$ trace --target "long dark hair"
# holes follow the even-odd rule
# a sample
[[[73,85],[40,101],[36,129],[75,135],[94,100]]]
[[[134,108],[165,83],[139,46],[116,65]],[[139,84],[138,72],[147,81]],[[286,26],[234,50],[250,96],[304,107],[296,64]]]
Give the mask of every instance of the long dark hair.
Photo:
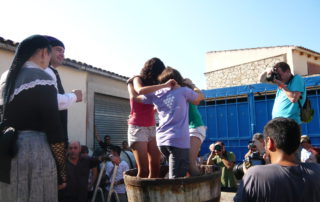
[[[49,45],[49,41],[44,37],[40,35],[32,35],[21,42],[17,48],[16,51],[13,61],[9,69],[9,71],[6,80],[5,86],[3,91],[3,95],[4,105],[8,103],[10,99],[10,97],[14,90],[15,86],[16,79],[24,63],[30,59],[36,52],[39,49],[47,48],[49,53],[50,51],[51,53],[51,46]]]
[[[146,62],[140,73],[140,77],[144,86],[148,86],[158,84],[158,80],[157,79],[158,77],[162,72],[165,68],[165,66],[163,62],[158,58],[152,58],[147,61]]]

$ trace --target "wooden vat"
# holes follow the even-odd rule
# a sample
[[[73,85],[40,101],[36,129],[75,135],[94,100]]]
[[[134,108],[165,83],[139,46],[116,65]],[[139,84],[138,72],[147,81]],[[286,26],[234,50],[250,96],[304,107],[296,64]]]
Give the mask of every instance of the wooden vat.
[[[130,170],[124,173],[124,179],[125,183],[129,202],[193,202],[214,201],[212,202],[220,201],[221,187],[221,172],[217,167],[205,165],[201,167],[205,174],[195,177],[186,177],[173,179],[155,178],[157,179],[139,178],[136,177],[137,171],[136,169]]]

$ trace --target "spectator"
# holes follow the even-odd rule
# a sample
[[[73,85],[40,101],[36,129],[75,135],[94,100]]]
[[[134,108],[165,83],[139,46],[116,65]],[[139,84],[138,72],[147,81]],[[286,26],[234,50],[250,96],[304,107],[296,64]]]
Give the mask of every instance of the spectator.
[[[319,154],[311,144],[311,140],[310,139],[307,135],[302,135],[301,138],[300,142],[302,147],[301,154],[301,162],[316,163],[317,163],[317,158],[319,155]]]
[[[255,133],[252,138],[252,141],[255,146],[256,146],[257,150],[260,154],[261,155],[263,155],[265,153],[264,142],[264,138],[262,133]]]
[[[18,46],[7,76],[3,91],[3,98],[5,113],[6,125],[15,128],[18,137],[14,145],[17,145],[18,149],[17,153],[12,156],[6,153],[0,153],[0,201],[6,202],[17,201],[58,201],[58,188],[64,188],[66,180],[65,149],[64,135],[59,116],[56,90],[52,79],[44,70],[49,64],[51,56],[51,47],[48,40],[44,37],[39,35],[33,35],[23,40]]]
[[[93,195],[94,187],[98,174],[98,170],[96,166],[95,168],[90,169],[89,173],[88,184],[88,201],[90,201]],[[85,145],[81,145],[81,153],[80,153],[82,158],[90,158],[89,154],[89,150],[87,146]]]
[[[138,99],[146,104],[154,104],[159,114],[160,124],[157,128],[157,132],[156,136],[157,140],[157,144],[160,149],[161,153],[165,155],[169,162],[169,178],[184,177],[189,169],[189,156],[190,140],[188,120],[188,111],[189,107],[188,103],[192,103],[198,105],[204,98],[203,94],[199,92],[196,92],[186,87],[183,87],[183,79],[180,73],[176,70],[170,67],[167,67],[158,78],[160,84],[169,84],[169,87],[161,89],[153,93],[148,94],[142,97],[136,98]]]
[[[117,194],[119,198],[120,202],[126,202],[127,200],[126,191],[124,183],[123,173],[128,170],[129,170],[129,166],[128,165],[125,161],[121,160],[120,159],[121,148],[118,146],[113,146],[111,147],[112,161],[108,161],[106,165],[106,174],[109,179],[109,180],[111,184],[113,172],[115,165],[119,165],[117,170],[113,188],[114,190]],[[111,191],[110,190],[110,183],[106,188],[107,192]],[[114,196],[113,198],[112,196],[111,201],[115,201],[115,200]]]
[[[306,91],[305,84],[303,78],[299,75],[295,75],[293,76],[291,72],[290,67],[287,63],[283,62],[278,62],[273,68],[266,72],[261,75],[260,80],[262,82],[266,81],[266,79],[271,81],[278,86],[278,88],[272,111],[272,118],[280,117],[291,118],[295,120],[299,124],[301,124],[300,111],[299,105],[298,104],[298,100],[303,107],[306,98]]]
[[[128,144],[128,141],[124,140],[122,143],[122,150],[127,151],[131,151],[131,149]]]
[[[126,162],[129,166],[130,169],[136,168],[136,161],[134,157],[134,155],[129,148],[128,145],[127,141],[123,141],[122,144],[123,148],[120,155],[121,160],[127,161]]]
[[[90,170],[91,169],[95,170],[93,174],[98,172],[96,170],[99,162],[97,160],[90,158],[86,156],[80,156],[81,149],[80,142],[74,141],[69,144],[68,149],[67,172],[67,185],[64,191],[63,195],[63,201],[68,202],[86,202],[88,197],[88,188],[89,184],[88,182]],[[92,183],[96,181],[97,176],[93,176],[92,179],[93,179]]]
[[[264,132],[266,148],[266,154],[270,156],[271,164],[265,165],[258,165],[250,168],[244,176],[240,186],[236,195],[233,201],[264,201],[268,202],[287,201],[308,201],[313,202],[320,201],[320,165],[312,163],[297,163],[294,153],[299,147],[301,132],[300,126],[293,119],[285,118],[275,118],[267,123],[267,124],[264,128]]]
[[[52,56],[50,62],[50,64],[45,70],[53,79],[58,92],[57,93],[58,106],[60,115],[60,118],[62,125],[65,138],[66,146],[68,143],[68,130],[67,132],[68,125],[67,120],[68,122],[68,113],[67,109],[73,104],[77,102],[81,102],[82,100],[82,91],[80,90],[75,90],[74,89],[72,93],[65,93],[59,73],[56,69],[60,66],[61,66],[64,60],[64,55],[65,47],[63,43],[63,42],[58,39],[51,36],[45,36],[48,40],[50,44],[52,47]]]
[[[160,167],[160,152],[156,144],[156,137],[155,139],[156,131],[155,111],[153,105],[140,103],[134,100],[134,96],[141,95],[153,92],[166,86],[158,84],[157,78],[165,68],[163,62],[157,58],[152,58],[147,61],[141,71],[139,76],[135,76],[128,80],[128,90],[130,98],[130,105],[131,109],[128,121],[128,138],[129,146],[131,147],[137,163],[137,168],[138,170],[137,177],[145,177],[154,178],[159,177]]]
[[[203,122],[202,119],[201,115],[196,105],[189,103],[189,126],[190,140],[189,161],[189,172],[191,176],[196,176],[200,175],[200,170],[198,166],[197,165],[197,159],[202,142],[205,140],[206,134],[206,127]],[[195,86],[190,79],[184,79],[184,85],[197,92],[201,93],[201,90]]]
[[[258,155],[262,155],[260,153],[257,149],[257,146],[252,142],[254,141],[249,141],[248,147],[248,151],[245,155],[244,158],[246,159],[247,157],[248,159],[251,154],[252,156],[252,153],[257,152],[260,154]]]
[[[106,154],[110,154],[111,152],[111,147],[116,146],[112,144],[111,143],[111,137],[109,135],[105,135],[104,137],[104,141],[102,141],[96,129],[95,130],[95,136],[101,148],[103,149]]]
[[[233,152],[228,152],[226,151],[224,143],[220,141],[219,141],[214,144],[214,148],[213,152],[209,155],[207,162],[207,165],[215,165],[219,166],[222,170],[221,179],[221,189],[224,191],[236,191],[237,187],[236,180],[235,176],[233,172],[233,168],[236,160],[236,157]]]

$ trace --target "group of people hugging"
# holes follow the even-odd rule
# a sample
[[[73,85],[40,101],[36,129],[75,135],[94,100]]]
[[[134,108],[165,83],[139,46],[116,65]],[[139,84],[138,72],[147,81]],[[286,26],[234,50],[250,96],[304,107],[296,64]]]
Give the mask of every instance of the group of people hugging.
[[[128,142],[131,147],[137,163],[137,177],[146,178],[155,178],[160,177],[160,165],[161,153],[165,157],[169,164],[169,178],[183,177],[187,175],[195,176],[200,175],[200,169],[196,166],[196,161],[201,144],[205,138],[206,134],[206,128],[203,123],[201,116],[196,106],[204,99],[204,96],[191,80],[183,77],[176,69],[169,67],[165,67],[164,63],[158,58],[152,58],[146,62],[139,75],[131,77],[127,82],[130,99],[131,110],[128,122]],[[156,128],[156,123],[155,114],[157,110],[159,120],[159,124]]]

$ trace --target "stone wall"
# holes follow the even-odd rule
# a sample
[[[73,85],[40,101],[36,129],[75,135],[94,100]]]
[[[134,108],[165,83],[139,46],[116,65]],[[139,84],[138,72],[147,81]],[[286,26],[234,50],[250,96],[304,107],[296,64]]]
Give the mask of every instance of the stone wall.
[[[260,83],[259,82],[259,76],[266,68],[271,67],[275,64],[282,61],[286,61],[286,54],[268,58],[243,64],[222,69],[215,71],[205,73],[206,81],[206,88],[211,89],[229,87]]]

